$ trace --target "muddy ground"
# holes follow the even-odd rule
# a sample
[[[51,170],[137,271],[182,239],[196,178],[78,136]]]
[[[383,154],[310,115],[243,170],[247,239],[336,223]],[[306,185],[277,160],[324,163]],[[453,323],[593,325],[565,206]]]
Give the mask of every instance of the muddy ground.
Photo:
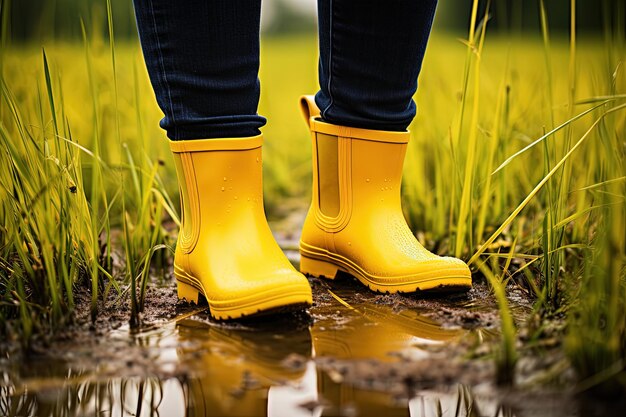
[[[71,386],[95,386],[141,380],[160,381],[181,381],[192,386],[198,381],[221,387],[210,393],[216,406],[209,413],[187,397],[186,413],[200,415],[263,415],[264,407],[241,410],[218,408],[231,399],[245,398],[260,390],[282,385],[291,386],[312,365],[317,376],[317,395],[297,405],[312,415],[319,409],[326,415],[407,415],[406,403],[420,399],[423,415],[439,415],[435,404],[447,404],[448,415],[472,415],[467,413],[449,414],[451,409],[486,408],[492,413],[506,410],[514,415],[581,415],[582,405],[570,401],[572,392],[562,387],[573,384],[573,375],[560,373],[559,387],[546,391],[533,381],[555,377],[547,374],[563,360],[556,347],[540,356],[523,353],[518,368],[517,389],[495,386],[496,370],[493,358],[499,342],[499,318],[495,301],[485,282],[478,280],[470,291],[462,294],[416,295],[380,295],[367,290],[346,274],[333,281],[310,279],[315,302],[308,312],[286,314],[226,323],[213,321],[204,307],[178,302],[173,282],[148,287],[142,328],[131,331],[128,326],[129,308],[124,304],[102,308],[95,325],[89,319],[89,297],[80,298],[76,323],[53,339],[36,341],[29,353],[15,351],[0,362],[5,384],[4,391],[14,400],[40,405],[40,396],[58,398],[64,403]],[[514,309],[517,321],[530,311],[530,301],[515,293],[517,303]],[[141,384],[135,388],[138,403]]]
[[[449,294],[382,295],[370,291],[346,273],[333,281],[310,278],[315,303],[308,311],[228,322],[215,322],[204,307],[178,301],[172,276],[154,280],[148,285],[140,329],[129,329],[130,309],[126,300],[101,304],[96,322],[90,322],[90,295],[86,292],[77,295],[74,323],[53,337],[35,339],[29,351],[20,350],[15,342],[3,341],[0,363],[0,415],[173,415],[268,415],[275,416],[364,415],[457,416],[468,415],[533,415],[550,416],[614,414],[623,405],[583,397],[576,390],[576,380],[562,352],[563,323],[555,320],[538,343],[522,343],[526,333],[520,332],[518,347],[520,357],[513,386],[505,387],[496,385],[500,321],[496,302],[485,281],[476,275],[471,291]],[[294,264],[298,264],[296,225],[303,220],[303,210],[291,210],[271,224],[279,242]],[[523,288],[509,284],[507,294],[516,323],[521,330],[532,310],[532,302]]]

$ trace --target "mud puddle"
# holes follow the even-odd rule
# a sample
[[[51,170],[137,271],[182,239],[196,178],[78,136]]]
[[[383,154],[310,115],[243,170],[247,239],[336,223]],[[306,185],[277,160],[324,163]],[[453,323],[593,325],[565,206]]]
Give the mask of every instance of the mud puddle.
[[[498,313],[485,285],[479,283],[466,295],[423,298],[400,295],[380,295],[366,291],[350,277],[343,276],[332,282],[313,279],[314,305],[307,314],[292,314],[226,324],[213,321],[204,309],[178,304],[174,318],[157,321],[134,333],[125,325],[102,334],[82,339],[79,346],[72,340],[54,342],[49,351],[16,360],[3,357],[0,415],[144,415],[331,416],[386,416],[529,415],[569,415],[576,412],[564,397],[542,396],[541,404],[511,399],[492,385],[494,378],[493,361],[480,352],[497,342]]]
[[[275,316],[223,324],[213,321],[204,309],[177,302],[174,283],[149,287],[144,328],[133,332],[126,325],[128,314],[122,307],[103,313],[95,326],[82,325],[25,355],[9,351],[0,358],[0,415],[123,416],[127,415],[194,416],[335,416],[549,416],[588,415],[583,403],[574,401],[570,395],[539,390],[507,391],[495,386],[494,348],[498,343],[499,318],[496,304],[485,282],[475,282],[471,291],[463,294],[431,295],[381,295],[369,291],[346,274],[333,281],[310,280],[315,302],[307,313]],[[294,265],[298,263],[297,236],[290,233],[303,218],[302,210],[289,210],[286,226],[273,225],[277,238]],[[520,322],[530,313],[530,302],[513,288],[509,294],[515,319]],[[533,364],[530,374],[537,374],[539,366]]]

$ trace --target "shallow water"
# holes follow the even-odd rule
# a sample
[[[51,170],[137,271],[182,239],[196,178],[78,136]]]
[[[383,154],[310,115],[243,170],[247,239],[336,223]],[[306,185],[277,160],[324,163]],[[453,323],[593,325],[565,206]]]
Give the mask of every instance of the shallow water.
[[[205,415],[268,416],[401,416],[524,415],[525,406],[511,405],[490,383],[493,370],[490,360],[467,361],[468,357],[476,348],[497,341],[494,323],[473,325],[469,328],[435,320],[429,312],[432,304],[455,311],[488,310],[490,306],[472,295],[425,301],[408,296],[383,296],[364,291],[350,278],[329,283],[313,280],[315,303],[308,314],[273,316],[229,324],[215,323],[203,309],[181,313],[172,320],[135,332],[121,327],[95,345],[71,347],[56,359],[3,360],[1,415],[122,415],[201,416]],[[539,415],[555,415],[559,401],[541,406]]]
[[[332,281],[311,280],[315,303],[307,313],[265,317],[225,324],[211,320],[205,309],[179,305],[172,319],[159,321],[138,331],[123,327],[75,341],[60,342],[44,354],[26,357],[7,354],[0,358],[0,415],[75,416],[123,416],[127,415],[192,416],[395,416],[548,416],[589,415],[567,396],[547,393],[520,393],[503,391],[494,386],[493,347],[497,345],[499,323],[497,306],[485,283],[476,283],[470,293],[428,296],[418,295],[382,295],[370,292],[348,275]],[[298,236],[290,231],[300,230],[306,207],[292,210],[271,225],[281,246],[295,265],[300,259],[297,250]],[[529,307],[523,297],[510,298],[513,314],[519,321],[528,315]],[[176,303],[175,291],[171,288],[171,303]]]

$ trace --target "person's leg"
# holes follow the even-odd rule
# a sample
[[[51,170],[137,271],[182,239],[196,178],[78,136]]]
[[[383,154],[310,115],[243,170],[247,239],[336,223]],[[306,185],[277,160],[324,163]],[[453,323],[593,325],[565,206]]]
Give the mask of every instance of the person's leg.
[[[262,136],[258,130],[266,121],[256,114],[259,95],[258,77],[260,1],[240,0],[135,0],[136,15],[145,59],[158,102],[165,115],[160,124],[167,132],[179,183],[181,202],[181,219],[173,266],[179,298],[196,303],[203,297],[208,301],[211,316],[220,319],[236,318],[270,310],[300,308],[312,304],[311,288],[303,275],[295,270],[274,239],[264,214],[262,178]]]
[[[158,103],[165,116],[161,122],[161,127],[165,129],[169,138],[175,140],[228,137],[246,137],[260,134],[259,128],[265,124],[265,119],[257,114],[259,95],[258,71],[259,65],[259,44],[260,0],[187,0],[183,1],[161,0],[134,0],[137,24],[145,60]]]
[[[384,1],[319,0],[320,40],[320,89],[315,98],[305,96],[300,105],[312,134],[313,146],[313,172],[312,203],[304,224],[300,244],[300,271],[313,276],[335,277],[338,271],[348,272],[372,290],[389,293],[439,289],[467,289],[471,287],[471,274],[467,265],[459,259],[437,256],[424,248],[409,228],[404,218],[401,203],[402,167],[410,135],[407,128],[415,115],[416,107],[412,99],[417,87],[417,81],[436,5],[436,0],[396,0]]]
[[[373,0],[356,1],[348,0],[318,0],[319,36],[320,59],[319,64],[319,75],[320,89],[315,98],[324,120],[336,124],[371,129],[401,131],[407,128],[415,115],[416,109],[412,97],[416,90],[418,78],[435,11],[437,0],[391,0],[387,1]]]

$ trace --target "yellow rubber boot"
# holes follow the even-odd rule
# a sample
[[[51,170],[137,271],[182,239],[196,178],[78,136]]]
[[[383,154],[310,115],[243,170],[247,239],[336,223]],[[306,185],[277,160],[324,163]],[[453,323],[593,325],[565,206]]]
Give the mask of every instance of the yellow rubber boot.
[[[326,123],[322,121],[312,96],[306,96],[301,98],[301,109],[310,128],[313,144],[313,180],[312,203],[304,224],[300,244],[301,261],[300,270],[305,274],[334,278],[338,270],[349,273],[373,290],[390,293],[438,289],[467,289],[471,287],[471,274],[467,265],[459,259],[438,256],[425,249],[418,241],[408,227],[402,212],[400,189],[403,163],[410,132],[393,132],[353,128]]]
[[[306,278],[294,269],[275,241],[267,223],[263,206],[262,181],[262,135],[246,138],[170,141],[170,147],[173,152],[180,189],[182,210],[181,225],[175,254],[174,269],[179,298],[197,303],[200,293],[207,299],[212,317],[219,319],[236,318],[276,309],[301,307],[312,303],[311,289]]]

